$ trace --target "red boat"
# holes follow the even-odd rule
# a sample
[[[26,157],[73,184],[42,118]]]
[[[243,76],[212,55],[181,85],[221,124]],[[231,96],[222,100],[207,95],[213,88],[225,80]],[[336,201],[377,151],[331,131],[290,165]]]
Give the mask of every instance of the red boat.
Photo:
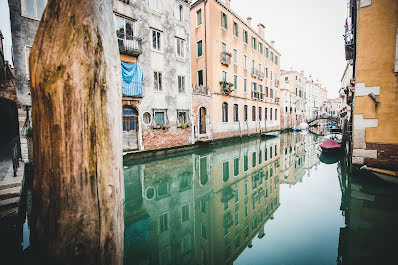
[[[333,140],[328,140],[321,144],[320,146],[322,150],[322,152],[326,153],[328,152],[332,152],[340,150],[340,144]]]

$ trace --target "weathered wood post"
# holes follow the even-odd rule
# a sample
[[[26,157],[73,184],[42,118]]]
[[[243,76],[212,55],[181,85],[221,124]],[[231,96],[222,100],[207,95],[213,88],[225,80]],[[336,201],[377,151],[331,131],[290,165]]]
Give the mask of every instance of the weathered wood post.
[[[112,0],[49,0],[38,30],[31,52],[29,63],[31,83],[34,152],[34,172],[31,235],[31,242],[34,252],[45,256],[54,264],[101,264],[106,265],[123,264],[123,195],[121,97],[121,69],[113,20]]]

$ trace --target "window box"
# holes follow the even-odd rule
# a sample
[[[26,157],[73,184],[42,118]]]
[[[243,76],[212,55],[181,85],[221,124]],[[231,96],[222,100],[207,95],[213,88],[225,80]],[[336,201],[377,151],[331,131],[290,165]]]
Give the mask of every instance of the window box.
[[[218,83],[220,83],[222,91],[222,93],[226,95],[230,95],[232,93],[233,89],[232,86],[233,88],[233,83],[225,81],[221,81]]]
[[[185,129],[192,127],[191,126],[191,124],[189,123],[182,123],[184,124],[180,124],[178,127],[178,128]]]
[[[153,129],[160,129],[165,130],[169,129],[169,126],[165,124],[161,125],[154,125],[150,127]]]

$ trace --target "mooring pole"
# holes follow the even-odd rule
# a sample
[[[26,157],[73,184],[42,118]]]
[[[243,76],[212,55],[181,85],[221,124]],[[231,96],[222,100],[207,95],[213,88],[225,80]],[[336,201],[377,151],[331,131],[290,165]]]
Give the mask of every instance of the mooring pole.
[[[31,244],[34,252],[49,260],[53,264],[100,264],[104,265],[123,264],[123,197],[122,144],[121,71],[112,11],[112,0],[49,0],[41,20],[29,59],[32,102],[33,138],[34,148],[34,175],[32,199]]]

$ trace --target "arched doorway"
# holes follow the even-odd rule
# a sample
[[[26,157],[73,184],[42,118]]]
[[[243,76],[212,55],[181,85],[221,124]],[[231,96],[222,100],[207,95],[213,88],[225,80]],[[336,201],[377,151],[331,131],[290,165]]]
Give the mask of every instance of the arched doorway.
[[[138,120],[138,111],[134,106],[128,105],[124,105],[123,108],[123,149],[126,150],[134,150],[138,149],[138,129],[139,125]]]
[[[206,134],[206,109],[205,107],[201,107],[199,110],[199,134]]]

